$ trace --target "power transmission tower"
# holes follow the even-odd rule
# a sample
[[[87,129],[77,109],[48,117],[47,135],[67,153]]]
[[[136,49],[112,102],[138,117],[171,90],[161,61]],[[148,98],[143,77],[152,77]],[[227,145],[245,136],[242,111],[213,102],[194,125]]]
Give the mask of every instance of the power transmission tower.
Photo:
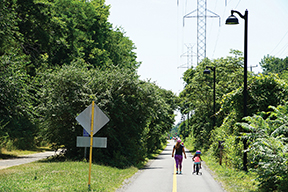
[[[197,0],[197,9],[187,14],[183,17],[183,27],[184,25],[184,19],[187,18],[197,18],[197,66],[206,56],[206,19],[207,17],[214,18],[219,18],[219,27],[220,25],[220,16],[213,12],[207,9],[207,0]],[[192,14],[196,12],[197,10],[197,15],[194,15]],[[207,15],[207,11],[211,14],[213,15]]]
[[[193,57],[196,56],[194,51],[193,53],[193,49],[194,45],[189,44],[189,46],[185,44],[187,51],[180,56],[181,57],[187,57],[187,63],[183,64],[177,68],[191,68],[192,65],[193,67]]]

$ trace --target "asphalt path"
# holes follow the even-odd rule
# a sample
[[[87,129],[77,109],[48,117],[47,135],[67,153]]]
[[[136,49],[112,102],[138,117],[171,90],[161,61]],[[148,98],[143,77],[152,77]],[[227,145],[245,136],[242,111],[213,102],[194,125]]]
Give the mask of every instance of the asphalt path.
[[[124,182],[123,187],[115,191],[120,192],[148,192],[170,192],[198,191],[205,192],[224,192],[220,184],[215,181],[211,175],[210,172],[206,166],[202,166],[202,168],[200,171],[203,175],[198,175],[192,174],[192,156],[186,148],[185,151],[187,158],[186,160],[183,156],[183,161],[182,174],[175,174],[175,161],[172,157],[172,150],[174,145],[175,145],[174,141],[169,141],[168,145],[160,155],[156,158],[148,163],[146,167],[140,170],[133,176]]]
[[[22,156],[16,157],[18,158],[8,159],[0,160],[0,170],[3,169],[10,167],[32,162],[47,158],[47,157],[55,155],[55,152],[53,151],[47,151],[45,152],[39,153],[28,155]]]

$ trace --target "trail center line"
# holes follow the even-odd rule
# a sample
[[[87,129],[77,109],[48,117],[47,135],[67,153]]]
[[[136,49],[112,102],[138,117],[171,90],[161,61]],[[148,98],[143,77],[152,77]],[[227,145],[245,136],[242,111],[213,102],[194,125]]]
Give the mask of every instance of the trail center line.
[[[174,168],[173,181],[173,187],[172,192],[177,192],[177,183],[176,170],[176,166],[174,162]]]

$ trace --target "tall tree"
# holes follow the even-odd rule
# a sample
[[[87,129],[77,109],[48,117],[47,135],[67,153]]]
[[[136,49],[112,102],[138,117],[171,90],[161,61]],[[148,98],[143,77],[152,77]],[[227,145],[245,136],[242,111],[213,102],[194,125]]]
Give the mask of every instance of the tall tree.
[[[0,120],[1,124],[6,126],[1,128],[0,133],[0,140],[2,147],[7,147],[9,142],[9,147],[15,147],[21,149],[33,148],[35,144],[34,138],[37,134],[37,128],[35,120],[36,115],[34,109],[33,105],[35,101],[34,95],[31,92],[34,88],[30,86],[31,79],[27,74],[24,67],[23,68],[23,63],[27,62],[24,57],[19,57],[13,54],[8,55],[4,55],[0,57]]]
[[[278,58],[274,56],[266,55],[268,56],[263,56],[265,57],[261,60],[260,65],[262,67],[263,71],[264,74],[273,73],[279,73],[281,74],[288,71],[288,57],[284,58],[285,59],[279,58]]]
[[[93,100],[110,119],[109,123],[97,133],[97,136],[103,136],[108,137],[108,143],[107,150],[95,149],[97,151],[94,159],[100,161],[105,159],[105,163],[109,163],[116,166],[123,166],[134,165],[145,158],[147,152],[155,150],[155,146],[160,146],[159,142],[162,135],[172,127],[174,118],[173,112],[176,106],[175,102],[176,97],[172,92],[163,90],[152,83],[139,80],[133,69],[122,69],[118,67],[107,70],[92,69],[82,61],[78,61],[70,65],[65,65],[59,70],[43,74],[44,89],[41,93],[42,103],[39,108],[43,116],[42,135],[57,147],[62,146],[68,149],[67,153],[70,157],[81,156],[82,158],[83,152],[79,153],[82,149],[76,148],[76,136],[82,135],[83,128],[76,122],[75,117],[88,106]],[[151,140],[156,142],[150,143]]]
[[[216,126],[221,124],[223,120],[224,116],[221,116],[222,114],[213,114],[213,75],[209,75],[203,74],[204,69],[208,66],[216,67],[216,80],[216,89],[215,87],[216,95],[216,111],[220,110],[220,104],[222,96],[227,93],[237,88],[242,85],[243,81],[243,60],[242,53],[235,50],[231,50],[231,54],[234,56],[229,56],[225,58],[216,59],[212,61],[208,59],[203,60],[195,69],[188,69],[184,74],[184,79],[187,84],[184,89],[180,94],[181,101],[180,104],[181,110],[184,112],[193,111],[193,114],[190,119],[189,126],[190,124],[193,131],[194,137],[197,137],[199,145],[203,145],[207,148],[209,147],[209,143],[210,133],[213,128],[213,119],[215,115],[216,115]],[[211,74],[214,72],[212,70]]]

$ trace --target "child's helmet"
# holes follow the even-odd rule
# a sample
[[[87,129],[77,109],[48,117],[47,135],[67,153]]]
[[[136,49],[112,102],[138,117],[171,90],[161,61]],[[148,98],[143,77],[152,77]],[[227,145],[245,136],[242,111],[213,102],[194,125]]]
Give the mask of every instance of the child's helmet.
[[[198,150],[197,149],[196,154],[201,154],[201,152],[202,151]]]

